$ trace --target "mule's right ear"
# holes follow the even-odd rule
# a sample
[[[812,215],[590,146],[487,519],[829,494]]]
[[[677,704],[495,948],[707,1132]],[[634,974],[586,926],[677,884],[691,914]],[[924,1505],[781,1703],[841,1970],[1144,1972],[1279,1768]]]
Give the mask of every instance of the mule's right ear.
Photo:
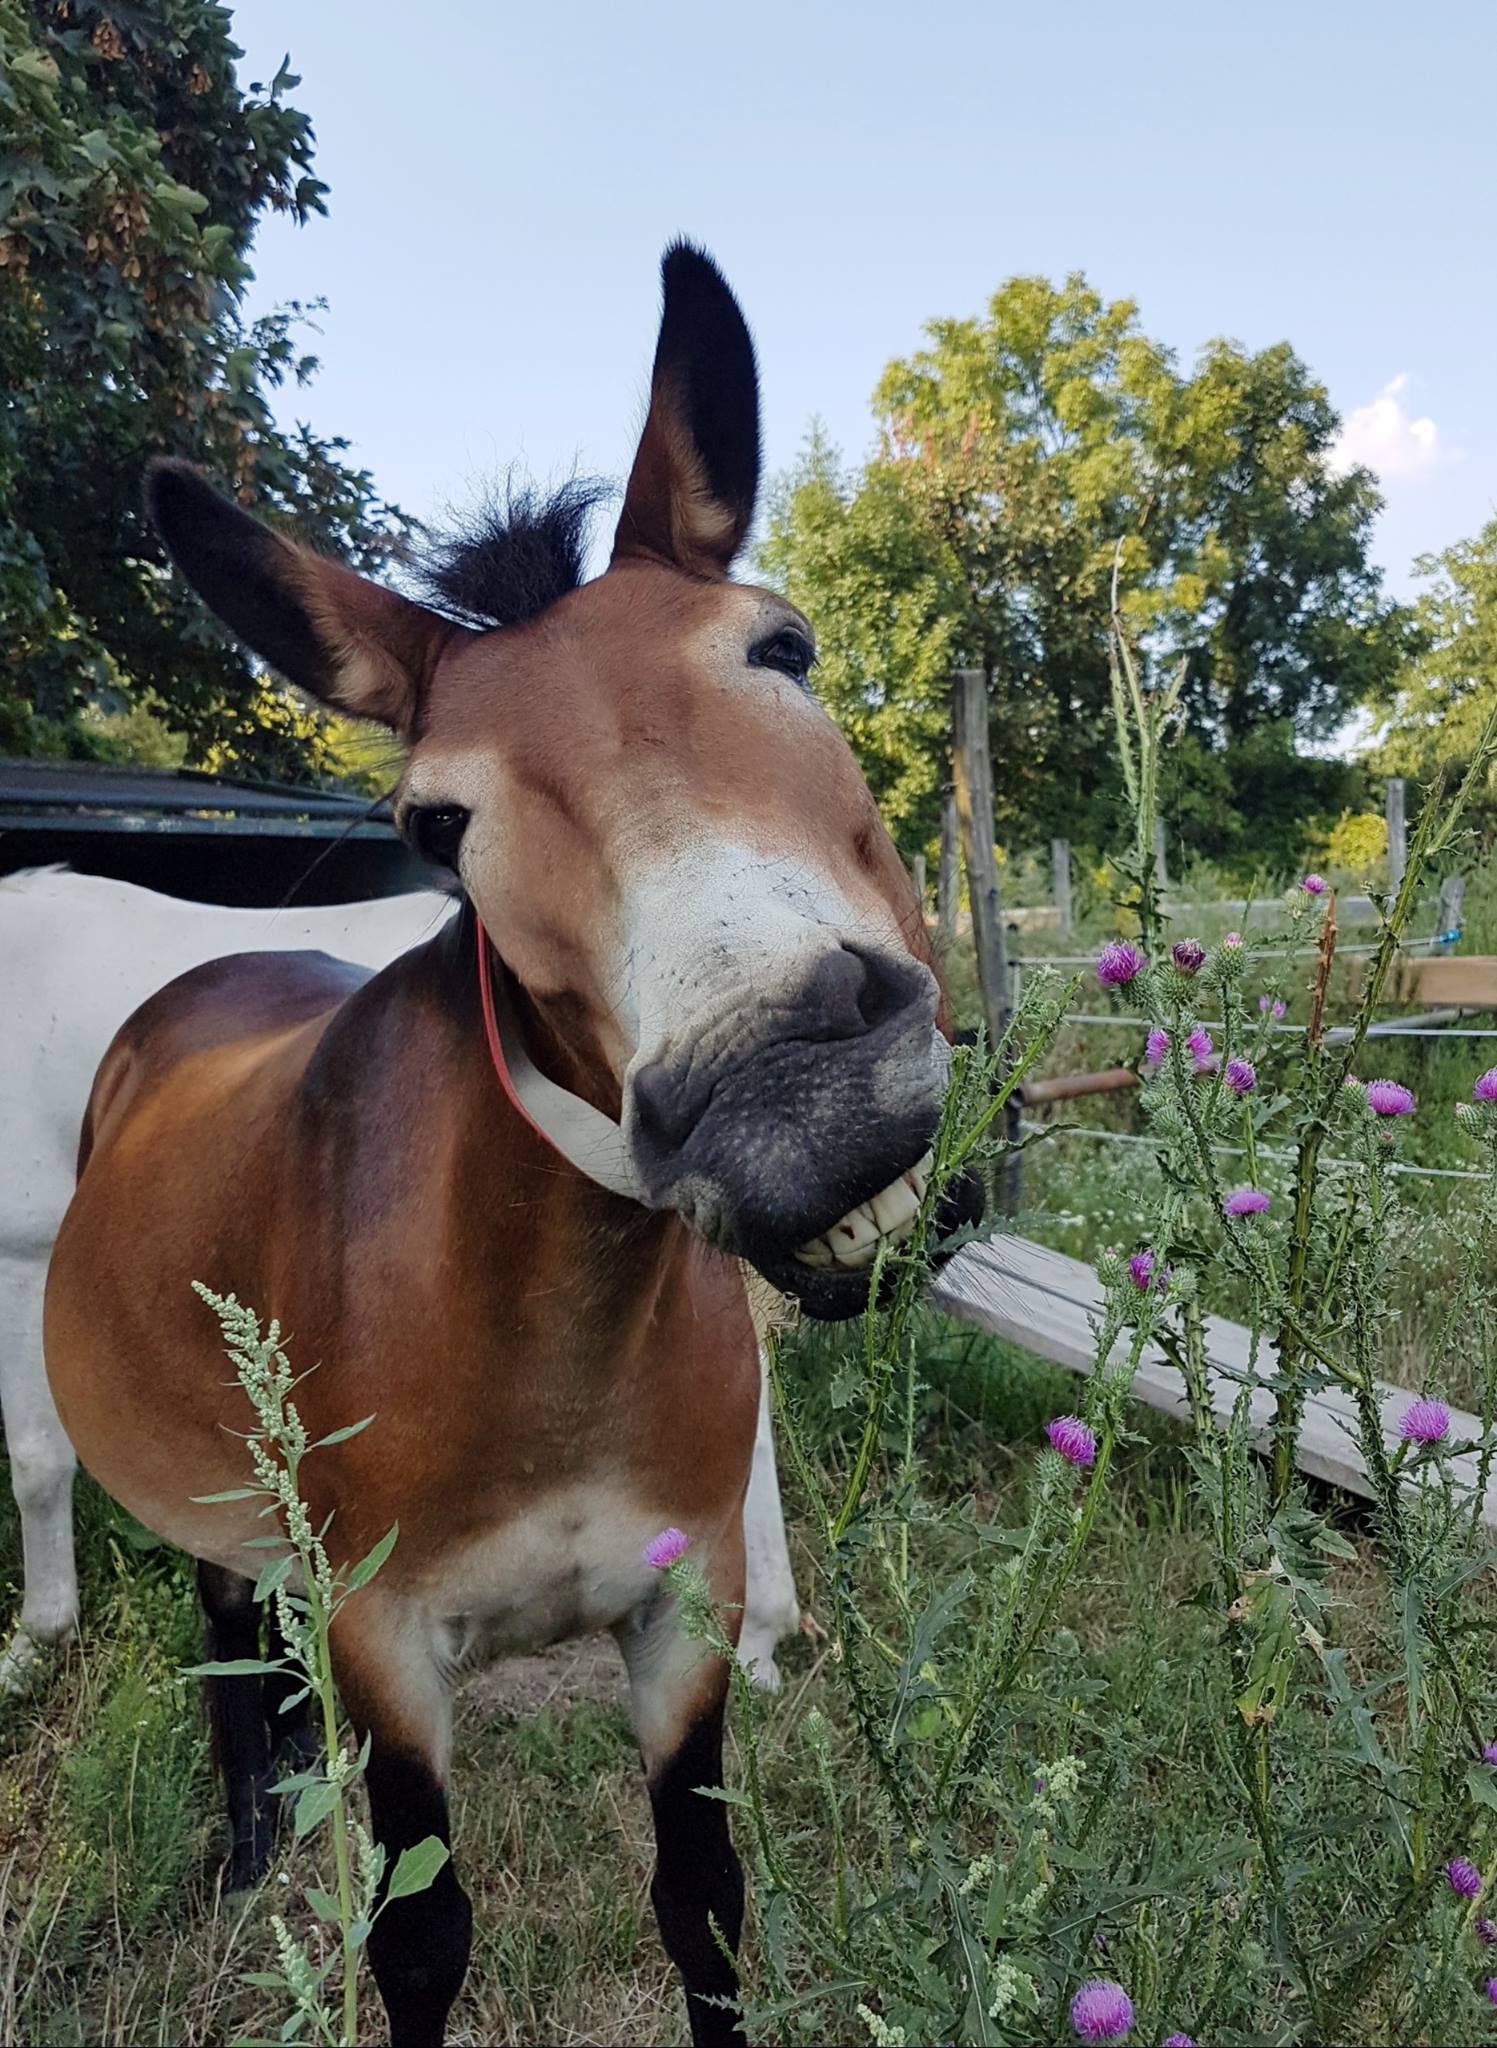
[[[330,707],[353,716],[374,719],[409,737],[423,692],[442,650],[467,629],[277,534],[219,494],[188,463],[161,458],[149,466],[146,488],[147,510],[171,557],[203,600],[236,635],[292,683]]]

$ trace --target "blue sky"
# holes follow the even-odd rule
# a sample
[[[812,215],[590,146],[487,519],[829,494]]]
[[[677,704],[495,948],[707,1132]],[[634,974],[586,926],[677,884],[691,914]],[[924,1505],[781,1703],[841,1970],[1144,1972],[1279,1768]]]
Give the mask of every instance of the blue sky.
[[[1323,379],[1347,421],[1347,450],[1378,467],[1387,500],[1376,543],[1393,589],[1408,592],[1411,557],[1476,531],[1497,506],[1491,80],[1497,73],[1497,11],[1488,0],[1335,0],[1053,5],[757,0],[752,8],[578,0],[565,5],[244,0],[233,11],[243,79],[267,78],[289,50],[331,191],[329,218],[299,231],[276,219],[261,230],[251,308],[322,295],[321,376],[283,409],[349,438],[385,493],[422,518],[442,511],[516,456],[538,474],[626,469],[640,417],[658,308],[656,266],[664,242],[684,231],[713,249],[740,295],[759,343],[769,466],[788,463],[816,413],[849,457],[869,444],[868,396],[885,361],[916,346],[926,317],[975,312],[1009,274],[1082,270],[1103,294],[1137,299],[1144,327],[1186,359],[1219,333],[1256,348],[1287,337]]]

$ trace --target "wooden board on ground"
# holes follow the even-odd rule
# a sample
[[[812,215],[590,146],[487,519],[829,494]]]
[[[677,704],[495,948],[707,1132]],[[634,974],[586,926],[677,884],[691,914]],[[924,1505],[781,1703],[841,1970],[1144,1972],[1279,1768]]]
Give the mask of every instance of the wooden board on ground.
[[[980,1326],[1069,1370],[1090,1374],[1094,1365],[1093,1319],[1102,1311],[1104,1289],[1095,1271],[1084,1263],[1019,1237],[1004,1236],[966,1246],[935,1278],[928,1297],[936,1308]],[[1355,1405],[1349,1392],[1338,1385],[1314,1396],[1307,1405],[1300,1443],[1299,1465],[1307,1473],[1367,1498],[1373,1490],[1358,1443]],[[1226,1319],[1208,1315],[1205,1319],[1211,1401],[1218,1418],[1227,1419],[1252,1368],[1249,1331]],[[1163,1412],[1188,1421],[1189,1407],[1181,1375],[1155,1346],[1147,1347],[1133,1384],[1134,1397]],[[1380,1387],[1384,1442],[1397,1446],[1399,1418],[1413,1396],[1406,1388]],[[1251,1424],[1259,1448],[1268,1447],[1274,1402],[1268,1389],[1256,1384],[1251,1396]],[[1457,1483],[1473,1489],[1478,1477],[1476,1454],[1464,1453],[1449,1460]],[[1476,1417],[1451,1409],[1452,1439],[1470,1441],[1480,1434]],[[1497,1528],[1497,1481],[1493,1479],[1483,1505],[1483,1520]],[[1255,1378],[1273,1372],[1273,1351],[1264,1345]],[[1126,1336],[1114,1353],[1114,1362],[1126,1356]]]
[[[1420,959],[1404,958],[1397,963],[1389,1000],[1450,1005],[1486,1010],[1497,1009],[1497,956],[1451,955]]]

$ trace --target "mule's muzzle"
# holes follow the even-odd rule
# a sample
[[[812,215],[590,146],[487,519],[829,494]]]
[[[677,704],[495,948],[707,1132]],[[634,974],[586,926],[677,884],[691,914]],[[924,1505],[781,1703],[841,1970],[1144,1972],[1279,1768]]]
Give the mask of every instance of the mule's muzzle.
[[[793,1002],[765,1002],[767,1025],[756,1042],[709,1061],[690,1049],[678,1059],[653,1062],[635,1075],[628,1118],[632,1155],[652,1206],[673,1208],[707,1241],[748,1261],[814,1316],[835,1320],[862,1313],[878,1239],[906,1236],[921,1196],[949,1072],[949,1049],[935,1029],[936,983],[927,969],[911,959],[858,954],[845,947],[818,960]],[[937,1223],[941,1235],[982,1215],[982,1190],[974,1175],[949,1185]]]

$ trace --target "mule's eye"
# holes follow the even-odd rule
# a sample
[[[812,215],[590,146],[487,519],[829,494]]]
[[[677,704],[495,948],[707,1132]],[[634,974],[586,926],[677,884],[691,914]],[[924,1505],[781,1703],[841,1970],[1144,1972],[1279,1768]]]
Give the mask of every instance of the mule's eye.
[[[414,844],[421,856],[439,866],[456,870],[460,845],[471,814],[465,808],[453,805],[418,808],[407,821],[407,827]]]
[[[749,665],[769,668],[786,675],[804,687],[808,684],[809,671],[816,661],[815,649],[806,634],[794,628],[784,628],[751,648],[749,654]]]

